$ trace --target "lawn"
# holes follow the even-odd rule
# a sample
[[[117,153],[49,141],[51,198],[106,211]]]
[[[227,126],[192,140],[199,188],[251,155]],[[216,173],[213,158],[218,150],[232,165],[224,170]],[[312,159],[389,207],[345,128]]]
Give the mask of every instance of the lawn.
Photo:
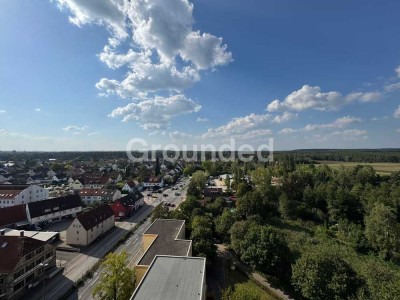
[[[319,164],[325,164],[334,169],[338,169],[340,166],[344,166],[346,168],[352,168],[358,165],[368,165],[372,166],[377,173],[382,174],[390,174],[393,172],[400,171],[400,163],[369,163],[353,162],[349,162],[327,161],[318,161]]]

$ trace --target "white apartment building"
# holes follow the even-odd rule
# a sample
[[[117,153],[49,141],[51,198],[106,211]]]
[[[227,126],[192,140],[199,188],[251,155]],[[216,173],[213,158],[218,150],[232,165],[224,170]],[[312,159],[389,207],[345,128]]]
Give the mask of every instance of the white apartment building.
[[[48,190],[37,185],[11,185],[5,184],[0,186],[0,208],[8,207],[18,205],[25,204],[33,202],[45,200],[49,198],[49,192]]]

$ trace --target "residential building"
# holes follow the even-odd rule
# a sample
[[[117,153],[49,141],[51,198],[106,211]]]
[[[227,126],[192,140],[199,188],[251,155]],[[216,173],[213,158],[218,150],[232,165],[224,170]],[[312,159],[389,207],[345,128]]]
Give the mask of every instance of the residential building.
[[[143,183],[143,186],[146,187],[163,187],[164,185],[163,178],[160,176],[150,176],[152,177],[148,177]]]
[[[132,193],[130,193],[123,197],[114,201],[111,207],[114,212],[115,219],[116,218],[122,218],[131,216],[133,212],[139,209],[144,203],[144,197],[139,191],[135,191]]]
[[[206,282],[206,259],[201,257],[172,256],[156,255],[144,276],[132,295],[131,300],[141,300],[145,299],[158,300],[170,299],[179,300],[205,300],[207,291]]]
[[[141,280],[151,264],[156,255],[188,256],[192,255],[192,240],[185,240],[185,220],[167,219],[156,219],[144,233],[142,236],[142,246],[143,254],[136,267],[136,278],[138,283]]]
[[[24,236],[23,230],[19,236],[5,236],[2,230],[0,233],[0,259],[0,286],[0,299],[19,299],[27,290],[29,285],[44,278],[43,272],[47,269],[54,267],[56,264],[56,253],[55,246],[43,241],[33,238]]]
[[[75,217],[82,211],[82,203],[81,199],[79,195],[68,195],[70,196],[59,197],[37,202],[30,203],[26,205],[26,214],[29,224],[36,224],[40,222],[56,219],[68,216]]]
[[[87,176],[83,178],[83,180],[84,188],[88,188],[101,189],[105,188],[107,185],[108,184],[112,182],[112,181],[108,175],[103,174],[99,176]]]
[[[100,189],[89,188],[85,188],[79,191],[79,193],[82,199],[86,204],[90,204],[98,202],[109,202],[114,201],[120,198],[122,193],[118,190]]]
[[[40,201],[45,200],[49,198],[49,194],[48,190],[39,186],[35,185],[11,185],[5,184],[0,186],[0,208],[8,207],[17,205],[26,204],[32,202]]]
[[[136,184],[132,181],[128,181],[128,183],[127,181],[123,187],[122,186],[122,191],[125,191],[130,193],[133,192],[136,186]]]
[[[68,228],[66,236],[67,240],[67,244],[79,246],[88,246],[99,237],[111,229],[115,226],[114,213],[110,206],[106,204],[104,204],[88,212],[82,214],[75,218],[75,219]]]
[[[82,182],[78,179],[69,178],[68,183],[69,186],[72,190],[77,191],[83,189],[83,187],[84,187]]]
[[[200,201],[203,207],[204,206],[208,203],[208,202],[213,201],[218,197],[221,197],[223,193],[222,188],[212,187],[205,187],[203,191],[204,198],[201,200]]]

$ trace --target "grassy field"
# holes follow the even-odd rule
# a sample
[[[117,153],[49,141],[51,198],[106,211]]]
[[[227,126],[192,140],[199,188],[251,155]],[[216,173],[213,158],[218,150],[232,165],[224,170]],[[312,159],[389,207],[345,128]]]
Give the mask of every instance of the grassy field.
[[[340,167],[340,166],[344,166],[346,168],[352,168],[358,165],[368,165],[372,166],[377,173],[382,174],[390,174],[393,172],[400,171],[400,163],[368,163],[352,162],[348,162],[326,161],[320,161],[317,163],[321,164],[325,164],[332,168],[336,169]]]

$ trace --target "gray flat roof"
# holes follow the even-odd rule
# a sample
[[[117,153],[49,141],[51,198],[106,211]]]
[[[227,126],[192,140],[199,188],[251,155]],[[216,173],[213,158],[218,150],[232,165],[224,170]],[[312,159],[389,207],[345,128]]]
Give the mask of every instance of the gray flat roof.
[[[59,235],[59,232],[53,232],[47,231],[49,232],[33,231],[24,231],[24,236],[29,237],[30,237],[37,240],[46,242],[49,241],[58,235]],[[7,236],[20,236],[20,234],[21,230],[7,229],[9,228],[5,229],[4,230],[4,235]]]
[[[137,288],[131,298],[131,300],[200,300],[206,291],[202,291],[205,285],[205,268],[206,259],[198,257],[159,256],[157,255]]]
[[[187,256],[189,250],[191,246],[191,240],[176,239],[181,230],[183,230],[184,220],[168,219],[156,219],[151,225],[144,234],[156,234],[158,235],[147,251],[143,256],[138,263],[138,265],[150,265],[156,255]]]

